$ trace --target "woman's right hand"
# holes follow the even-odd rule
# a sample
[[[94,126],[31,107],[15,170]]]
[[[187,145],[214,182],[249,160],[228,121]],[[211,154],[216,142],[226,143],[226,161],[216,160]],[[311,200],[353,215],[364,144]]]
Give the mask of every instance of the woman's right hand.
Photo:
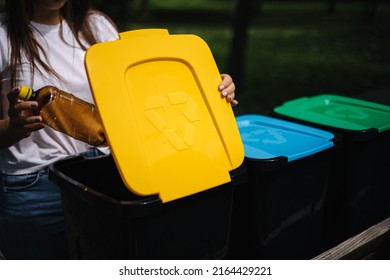
[[[36,101],[21,101],[18,97],[20,91],[20,87],[15,87],[7,95],[9,103],[9,108],[8,112],[9,118],[9,125],[8,130],[14,138],[21,139],[30,136],[33,131],[36,131],[41,129],[45,126],[42,122],[41,116],[32,114],[33,109],[37,108],[38,104]]]

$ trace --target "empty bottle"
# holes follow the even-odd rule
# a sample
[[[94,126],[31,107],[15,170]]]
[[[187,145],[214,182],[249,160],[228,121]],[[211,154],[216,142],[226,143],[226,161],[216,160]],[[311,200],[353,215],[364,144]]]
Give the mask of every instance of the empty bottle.
[[[107,144],[100,116],[96,108],[93,104],[87,102],[76,97],[72,94],[65,92],[53,86],[46,86],[36,91],[34,91],[26,86],[21,86],[20,92],[18,98],[27,101],[37,101],[38,107],[32,111],[34,115],[41,115],[43,122],[55,130],[66,134],[74,138],[85,142],[94,146],[107,146]]]

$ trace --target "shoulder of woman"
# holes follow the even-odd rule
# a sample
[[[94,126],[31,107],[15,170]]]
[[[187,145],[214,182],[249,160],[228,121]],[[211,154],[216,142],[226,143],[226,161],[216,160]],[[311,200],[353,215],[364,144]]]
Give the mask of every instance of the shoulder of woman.
[[[1,30],[6,29],[6,15],[4,13],[0,13],[0,28]]]
[[[0,14],[0,35],[1,41],[0,43],[4,43],[4,40],[7,36],[7,30],[6,19],[4,14]]]
[[[113,20],[107,15],[106,14],[99,11],[93,10],[91,10],[89,14],[89,18],[92,25],[93,26],[97,25],[98,26],[105,26],[111,28],[109,29],[115,28],[113,29],[117,30],[117,27]]]
[[[114,22],[105,14],[101,12],[94,10],[90,12],[89,17],[91,26],[93,30],[93,31],[98,38],[99,41],[104,41],[117,39],[119,35],[118,34],[118,29]]]

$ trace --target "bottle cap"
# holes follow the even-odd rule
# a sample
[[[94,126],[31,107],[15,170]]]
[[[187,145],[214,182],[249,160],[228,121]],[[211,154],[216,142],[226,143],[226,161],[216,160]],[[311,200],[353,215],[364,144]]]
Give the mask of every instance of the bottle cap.
[[[28,87],[23,85],[23,86],[20,87],[20,91],[18,97],[20,99],[25,100],[25,101],[30,99],[33,93],[33,90],[32,89]]]

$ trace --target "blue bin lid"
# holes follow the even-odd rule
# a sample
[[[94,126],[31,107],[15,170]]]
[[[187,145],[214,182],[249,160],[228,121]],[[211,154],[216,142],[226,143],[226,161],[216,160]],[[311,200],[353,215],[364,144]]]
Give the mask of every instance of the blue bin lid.
[[[283,157],[287,158],[288,162],[312,155],[330,148],[334,147],[334,135],[330,132],[299,124],[271,117],[260,115],[249,114],[245,115],[237,116],[236,119],[244,146],[245,156],[247,158],[264,160],[273,159],[279,157]]]

